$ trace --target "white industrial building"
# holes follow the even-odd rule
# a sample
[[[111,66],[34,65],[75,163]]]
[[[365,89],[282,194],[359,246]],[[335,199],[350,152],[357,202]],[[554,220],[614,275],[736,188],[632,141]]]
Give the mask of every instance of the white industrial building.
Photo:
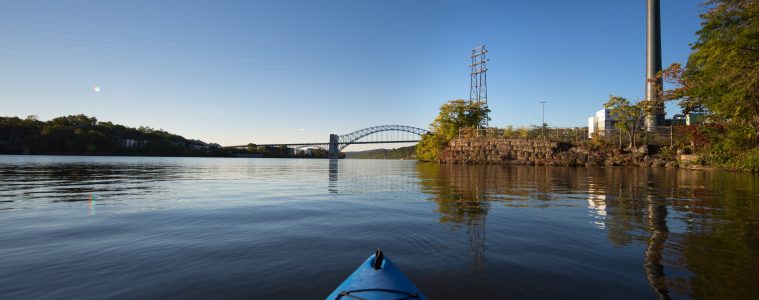
[[[596,112],[595,115],[588,118],[588,137],[591,138],[593,137],[594,133],[598,132],[599,135],[605,135],[613,129],[616,121],[614,117],[610,114],[610,109],[603,109]]]

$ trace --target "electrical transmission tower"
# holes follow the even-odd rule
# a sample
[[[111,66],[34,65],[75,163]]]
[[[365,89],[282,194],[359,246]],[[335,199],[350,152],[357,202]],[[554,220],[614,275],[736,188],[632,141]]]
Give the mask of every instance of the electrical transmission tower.
[[[487,51],[484,44],[472,49],[471,59],[472,61],[470,65],[471,69],[471,75],[470,96],[469,101],[480,103],[486,107],[488,106],[487,93],[487,62],[490,60],[486,58]],[[487,127],[487,119],[486,117],[483,126]]]

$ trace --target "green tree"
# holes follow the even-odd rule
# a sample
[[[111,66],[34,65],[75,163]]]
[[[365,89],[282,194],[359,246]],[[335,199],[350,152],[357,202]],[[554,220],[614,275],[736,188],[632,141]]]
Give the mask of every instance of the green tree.
[[[605,108],[610,109],[610,115],[614,117],[615,121],[614,126],[628,135],[629,139],[630,147],[635,146],[635,138],[636,134],[640,128],[640,124],[645,112],[641,102],[633,104],[625,98],[611,95],[608,101],[604,105]]]
[[[702,15],[702,28],[697,32],[698,40],[693,44],[686,68],[682,75],[684,85],[687,89],[683,93],[693,105],[702,105],[710,111],[714,120],[720,121],[728,126],[746,134],[743,138],[751,141],[755,146],[759,140],[759,1],[751,0],[710,0],[704,4],[709,10]]]
[[[663,92],[662,101],[678,100],[685,113],[693,111],[706,111],[712,124],[698,128],[698,132],[708,138],[708,146],[702,152],[710,163],[735,168],[750,169],[759,158],[759,94],[759,34],[759,1],[751,0],[710,0],[703,4],[708,9],[702,16],[702,28],[697,32],[698,40],[692,46],[692,52],[684,69],[680,64],[674,64],[661,72],[660,76],[674,87]]]
[[[448,142],[443,135],[432,133],[428,133],[423,135],[416,148],[416,155],[417,159],[424,161],[434,161],[438,159],[439,155],[442,150],[446,146]]]
[[[448,141],[457,136],[460,128],[476,128],[486,120],[490,120],[488,116],[490,110],[483,103],[475,102],[471,102],[459,99],[450,101],[442,105],[439,113],[435,120],[430,125],[432,132],[444,136]]]
[[[439,155],[450,140],[458,136],[460,129],[469,128],[476,128],[489,119],[488,115],[490,111],[483,103],[465,101],[460,99],[447,102],[440,107],[439,114],[430,125],[431,133],[423,135],[416,149],[416,155],[418,159],[426,161],[434,161],[438,159]]]
[[[515,135],[515,131],[513,127],[514,126],[508,125],[504,130],[503,137],[506,138],[511,138]]]
[[[665,82],[671,85],[671,89],[665,90],[660,87],[656,90],[662,91],[662,95],[659,97],[659,101],[663,102],[677,100],[679,105],[682,109],[683,113],[687,114],[691,112],[706,112],[703,102],[698,98],[693,96],[689,93],[690,87],[693,83],[685,77],[685,70],[680,63],[674,63],[669,67],[661,71],[653,81],[656,82]],[[661,78],[663,80],[658,80],[657,78]]]

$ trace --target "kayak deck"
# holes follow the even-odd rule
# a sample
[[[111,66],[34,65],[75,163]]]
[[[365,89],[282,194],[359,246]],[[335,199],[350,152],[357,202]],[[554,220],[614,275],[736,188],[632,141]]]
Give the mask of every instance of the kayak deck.
[[[363,262],[350,276],[327,297],[327,299],[370,299],[374,300],[407,299],[427,299],[415,285],[378,249],[376,253]]]

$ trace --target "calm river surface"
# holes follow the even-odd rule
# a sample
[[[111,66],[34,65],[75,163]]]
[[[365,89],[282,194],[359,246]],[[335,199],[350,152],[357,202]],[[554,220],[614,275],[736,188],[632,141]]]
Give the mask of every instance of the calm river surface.
[[[411,161],[195,158],[0,156],[0,299],[206,298],[247,299],[319,299],[327,295],[379,246],[431,299],[491,298],[572,299],[649,299],[656,298],[747,299],[759,296],[759,174],[650,169],[438,165]]]

